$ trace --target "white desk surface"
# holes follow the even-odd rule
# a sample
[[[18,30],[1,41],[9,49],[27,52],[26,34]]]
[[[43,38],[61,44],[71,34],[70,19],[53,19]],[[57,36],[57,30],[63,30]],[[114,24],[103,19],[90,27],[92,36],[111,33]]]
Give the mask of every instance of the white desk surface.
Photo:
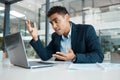
[[[91,69],[75,70],[71,70],[68,68],[70,64],[69,62],[58,62],[52,67],[41,68],[33,69],[27,69],[15,66],[14,66],[11,64],[5,61],[6,62],[2,61],[4,62],[0,63],[0,80],[120,80],[120,69],[116,69],[102,70]]]

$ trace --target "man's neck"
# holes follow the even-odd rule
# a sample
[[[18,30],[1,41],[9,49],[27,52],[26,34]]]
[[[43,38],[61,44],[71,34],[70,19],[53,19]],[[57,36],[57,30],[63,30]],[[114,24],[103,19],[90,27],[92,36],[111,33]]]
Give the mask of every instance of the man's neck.
[[[66,32],[63,34],[66,38],[68,35],[68,34],[70,31],[71,26],[69,22],[67,27],[66,28]]]

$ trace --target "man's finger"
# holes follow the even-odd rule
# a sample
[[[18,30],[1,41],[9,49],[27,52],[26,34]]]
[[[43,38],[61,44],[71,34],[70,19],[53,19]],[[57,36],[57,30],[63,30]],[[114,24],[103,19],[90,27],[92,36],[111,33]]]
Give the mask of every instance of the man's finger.
[[[26,23],[26,27],[29,29],[31,25],[30,22],[30,20],[27,20]]]
[[[30,22],[30,20],[27,20],[26,22],[26,26],[29,32],[32,33],[33,32]]]
[[[65,53],[57,52],[56,53],[56,54],[61,56],[66,57],[66,54]]]
[[[30,20],[26,20],[26,23],[27,25],[30,24]]]
[[[53,58],[54,57],[61,60],[66,60],[66,58],[62,56],[55,54],[53,54]]]
[[[34,21],[34,28],[36,28],[36,23]]]

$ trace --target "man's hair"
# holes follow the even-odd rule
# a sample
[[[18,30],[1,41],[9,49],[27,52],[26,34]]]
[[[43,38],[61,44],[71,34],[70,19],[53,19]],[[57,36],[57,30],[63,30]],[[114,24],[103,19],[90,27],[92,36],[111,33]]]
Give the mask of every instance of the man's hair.
[[[54,6],[51,8],[50,9],[47,14],[47,17],[49,17],[55,13],[62,14],[62,15],[69,14],[65,7],[59,6]]]

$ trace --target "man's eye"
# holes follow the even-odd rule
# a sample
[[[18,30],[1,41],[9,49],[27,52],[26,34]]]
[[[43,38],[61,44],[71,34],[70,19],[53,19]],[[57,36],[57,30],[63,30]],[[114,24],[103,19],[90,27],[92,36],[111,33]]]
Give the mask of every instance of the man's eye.
[[[58,23],[57,19],[55,22],[56,23]]]

